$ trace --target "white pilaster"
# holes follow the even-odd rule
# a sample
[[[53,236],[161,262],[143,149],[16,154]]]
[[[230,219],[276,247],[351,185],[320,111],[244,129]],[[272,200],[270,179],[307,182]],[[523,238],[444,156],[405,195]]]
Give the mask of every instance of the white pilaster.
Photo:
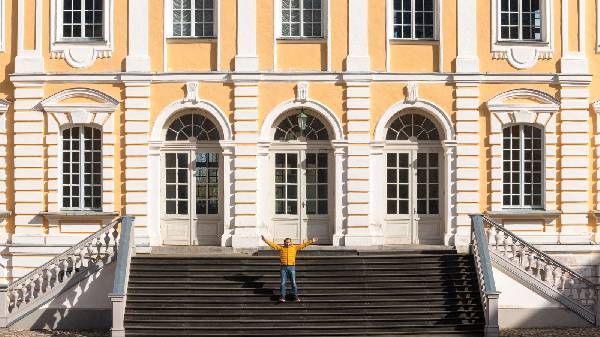
[[[150,58],[148,54],[148,23],[149,19],[148,14],[148,0],[130,0],[128,3],[128,23],[129,27],[128,32],[128,55],[126,59],[126,70],[129,72],[145,72],[150,70]]]
[[[370,71],[370,59],[368,47],[368,0],[349,0],[348,17],[348,55],[346,61],[346,65],[347,71]]]
[[[44,244],[45,229],[43,218],[38,214],[45,210],[44,193],[46,187],[44,180],[46,176],[44,170],[47,153],[44,147],[44,136],[45,122],[44,113],[34,109],[44,95],[44,89],[41,83],[29,83],[25,84],[15,84],[14,121],[14,178],[12,182],[14,190],[14,209],[15,215],[14,232],[12,239],[12,244]],[[32,125],[37,126],[32,129]]]
[[[588,202],[591,189],[589,182],[589,133],[590,129],[589,116],[589,90],[585,87],[563,85],[560,90],[561,102],[561,110],[559,115],[560,123],[560,134],[559,141],[561,153],[560,162],[560,176],[561,180],[560,197],[560,207],[562,211],[560,219],[560,243],[590,243],[591,237],[588,227]],[[581,148],[586,151],[577,151]]]
[[[237,0],[237,52],[235,58],[235,70],[249,72],[258,70],[258,57],[256,53],[256,0]]]
[[[479,72],[479,59],[477,55],[477,33],[478,29],[477,24],[477,0],[458,0],[457,9],[457,43],[458,53],[456,61],[456,72]]]
[[[481,168],[479,164],[481,143],[479,119],[479,88],[477,84],[467,83],[457,83],[455,88],[456,104],[456,139],[457,143],[456,178],[456,225],[455,246],[462,246],[469,245],[471,222],[469,215],[480,212],[480,176]]]
[[[257,152],[258,128],[258,82],[236,82],[234,90],[234,118],[235,140],[235,153],[233,161],[234,171],[236,175],[234,179],[234,223],[235,227],[232,239],[232,247],[257,247],[260,243],[260,229],[262,225],[258,216],[258,187],[256,171],[258,167]]]
[[[31,15],[31,12],[27,11],[33,3],[28,1],[29,5],[26,9],[26,0],[19,0],[17,7],[18,30],[17,35],[17,47],[18,52],[15,61],[15,73],[23,73],[44,72],[44,61],[42,55],[42,37],[43,19],[42,15],[43,11],[43,0],[35,0],[35,30],[34,34],[35,42],[34,50],[25,50],[25,37],[30,35],[25,30],[25,17]]]
[[[346,82],[346,95],[348,140],[347,173],[347,222],[346,234],[344,242],[346,246],[369,246],[373,244],[373,232],[369,213],[370,187],[369,183],[370,171],[370,165],[369,150],[371,137],[370,136],[370,84],[366,82]]]
[[[124,139],[125,157],[125,214],[135,216],[136,236],[136,244],[138,251],[150,245],[148,214],[148,206],[154,197],[148,194],[148,165],[150,102],[150,84],[146,82],[125,82],[125,135]]]
[[[344,223],[346,216],[343,205],[345,200],[344,195],[346,195],[346,187],[344,183],[344,174],[346,166],[347,148],[347,144],[343,143],[336,143],[333,144],[334,148],[334,158],[336,174],[335,175],[335,199],[334,201],[335,205],[333,242],[333,246],[339,246],[343,244],[344,232]]]

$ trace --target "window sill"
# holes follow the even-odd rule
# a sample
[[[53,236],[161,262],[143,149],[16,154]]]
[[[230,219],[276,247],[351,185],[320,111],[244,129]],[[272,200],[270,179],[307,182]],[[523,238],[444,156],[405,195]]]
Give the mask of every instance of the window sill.
[[[513,209],[515,210],[508,209],[504,209],[506,210],[484,213],[489,217],[497,219],[536,219],[551,220],[556,218],[560,216],[561,212],[559,211],[534,210],[530,209]]]
[[[94,219],[103,220],[110,220],[114,218],[120,214],[117,212],[107,212],[86,210],[78,211],[73,210],[73,211],[44,212],[40,212],[39,215],[43,216],[48,220],[86,220]]]
[[[168,43],[169,42],[175,42],[184,43],[189,42],[187,43],[202,42],[216,42],[218,38],[214,37],[195,37],[189,36],[191,37],[183,36],[171,36],[166,38]]]
[[[276,39],[277,43],[290,44],[303,44],[318,43],[323,44],[327,43],[327,39],[324,37],[280,37]]]
[[[390,38],[389,40],[390,44],[397,45],[439,45],[440,41],[436,39],[410,39],[394,38]]]
[[[495,44],[501,46],[527,46],[540,47],[544,47],[549,46],[549,42],[545,41],[537,40],[500,40],[495,42]]]

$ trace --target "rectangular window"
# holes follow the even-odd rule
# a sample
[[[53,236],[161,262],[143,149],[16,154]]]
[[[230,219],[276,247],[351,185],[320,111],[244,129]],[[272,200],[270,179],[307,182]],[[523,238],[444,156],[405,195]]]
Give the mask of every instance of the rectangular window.
[[[103,0],[63,0],[62,38],[76,38],[99,39],[103,38]]]
[[[323,37],[322,28],[322,0],[282,0],[281,13],[281,33],[282,37]]]
[[[540,0],[501,0],[500,17],[500,35],[501,39],[506,40],[541,41],[542,37],[541,31],[542,21],[541,15]]]
[[[214,15],[215,9],[214,4],[214,0],[173,0],[173,37],[214,37]]]
[[[196,153],[195,173],[196,183],[196,215],[215,214],[219,214],[219,162],[217,153],[203,153]]]
[[[503,205],[508,207],[527,208],[542,208],[542,188],[543,184],[542,179],[543,154],[542,147],[542,130],[530,125],[515,125],[507,127],[503,131]]]
[[[92,127],[82,126],[78,126],[66,129],[62,133],[63,138],[62,161],[62,187],[63,191],[62,196],[63,208],[68,209],[89,209],[100,210],[102,207],[102,151],[101,130]]]
[[[393,26],[394,38],[401,39],[435,39],[435,7],[434,0],[393,0]]]

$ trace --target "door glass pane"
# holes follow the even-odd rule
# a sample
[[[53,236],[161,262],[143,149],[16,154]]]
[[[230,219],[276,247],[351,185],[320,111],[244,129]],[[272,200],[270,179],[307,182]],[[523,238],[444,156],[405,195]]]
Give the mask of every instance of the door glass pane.
[[[219,214],[218,206],[219,200],[219,156],[215,153],[208,153],[200,152],[196,154],[195,164],[196,196],[196,215]]]
[[[388,153],[387,156],[387,209],[387,214],[408,214],[409,206],[409,153]]]
[[[293,215],[298,214],[298,154],[292,153],[275,153],[275,214],[286,214]]]
[[[307,206],[306,213],[312,215],[316,214],[323,215],[328,214],[328,208],[327,204],[328,196],[328,158],[327,153],[306,153],[306,174],[307,178],[306,185],[306,196]]]
[[[183,215],[188,214],[188,153],[165,153],[165,174],[166,178],[165,183],[165,198],[166,202],[165,207],[166,214],[176,214]]]
[[[417,153],[417,214],[439,214],[439,160],[437,153]]]

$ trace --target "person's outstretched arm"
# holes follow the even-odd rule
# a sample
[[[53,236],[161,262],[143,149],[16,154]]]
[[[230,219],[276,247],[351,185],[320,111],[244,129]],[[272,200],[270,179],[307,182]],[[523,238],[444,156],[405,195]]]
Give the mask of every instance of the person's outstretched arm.
[[[318,240],[318,238],[314,237],[316,238],[312,238],[312,239],[305,242],[300,245],[299,248],[300,249],[306,248],[308,246],[317,242]]]
[[[281,246],[267,239],[262,235],[261,234],[261,239],[268,245],[272,248],[276,250],[281,250],[282,248]]]

